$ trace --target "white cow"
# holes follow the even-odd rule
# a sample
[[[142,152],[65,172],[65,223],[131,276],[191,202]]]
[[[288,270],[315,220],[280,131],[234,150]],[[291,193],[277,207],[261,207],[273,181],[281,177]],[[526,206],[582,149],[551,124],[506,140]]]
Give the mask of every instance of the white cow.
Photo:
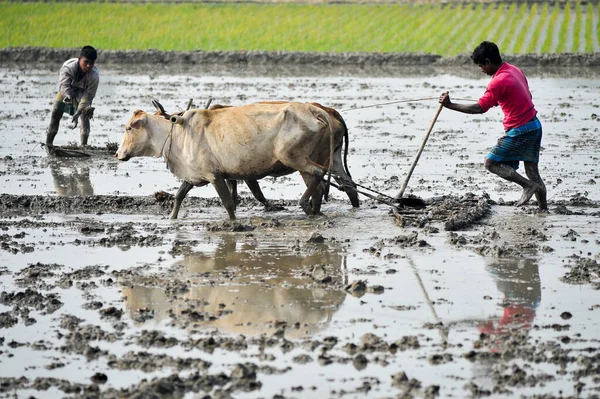
[[[253,181],[269,176],[279,176],[299,171],[308,187],[300,199],[300,205],[307,215],[319,214],[322,195],[321,180],[328,170],[341,181],[354,206],[358,206],[358,196],[350,177],[344,167],[341,154],[343,141],[347,136],[347,130],[338,128],[340,121],[332,119],[327,107],[307,103],[287,102],[271,103],[259,103],[236,107],[219,107],[207,110],[199,109],[186,111],[180,115],[172,115],[169,121],[163,117],[138,110],[128,122],[122,142],[115,156],[124,161],[136,156],[150,156],[163,157],[169,169],[184,182],[176,195],[172,218],[176,218],[182,201],[193,186],[203,186],[209,183],[214,185],[231,219],[235,219],[235,205],[226,183],[226,179]]]

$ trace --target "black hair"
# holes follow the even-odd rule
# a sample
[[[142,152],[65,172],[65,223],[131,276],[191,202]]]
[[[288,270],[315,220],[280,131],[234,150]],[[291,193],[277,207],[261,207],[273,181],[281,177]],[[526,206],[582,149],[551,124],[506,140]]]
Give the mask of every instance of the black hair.
[[[85,57],[91,61],[96,61],[97,57],[97,52],[94,47],[87,45],[82,48],[80,53],[80,57]]]
[[[481,65],[485,64],[485,60],[488,59],[495,65],[502,64],[502,59],[497,45],[488,41],[484,41],[476,47],[473,51],[471,58],[475,64]]]

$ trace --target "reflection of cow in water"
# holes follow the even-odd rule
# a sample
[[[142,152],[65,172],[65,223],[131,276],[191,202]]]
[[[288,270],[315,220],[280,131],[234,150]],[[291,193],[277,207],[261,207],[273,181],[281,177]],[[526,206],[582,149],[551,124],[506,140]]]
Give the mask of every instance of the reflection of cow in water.
[[[182,269],[184,282],[190,280],[189,289],[185,294],[175,295],[174,301],[168,302],[173,297],[163,289],[140,286],[122,289],[128,309],[133,312],[138,309],[154,309],[156,319],[162,319],[171,312],[179,314],[193,306],[195,311],[204,312],[208,315],[222,314],[214,320],[202,322],[207,326],[218,328],[223,331],[252,335],[273,332],[281,325],[286,324],[286,336],[302,336],[318,330],[318,324],[328,322],[344,300],[344,292],[324,286],[315,288],[312,279],[301,272],[315,265],[325,265],[329,276],[341,283],[343,278],[345,257],[338,252],[321,245],[311,254],[296,253],[288,247],[267,246],[247,241],[237,243],[235,235],[223,235],[213,254],[197,252],[186,255],[173,266]],[[207,285],[208,280],[217,281],[216,285]]]
[[[58,196],[89,196],[94,194],[93,186],[90,181],[89,171],[89,167],[86,163],[82,163],[81,160],[73,159],[51,159],[49,164],[56,192]]]

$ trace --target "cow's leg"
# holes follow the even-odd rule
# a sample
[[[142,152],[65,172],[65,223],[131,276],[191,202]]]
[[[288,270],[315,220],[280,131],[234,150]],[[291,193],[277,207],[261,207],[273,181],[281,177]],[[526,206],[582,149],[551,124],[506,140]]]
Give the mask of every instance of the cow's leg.
[[[300,159],[296,157],[291,158],[283,156],[279,159],[284,165],[299,171],[301,174],[307,186],[307,189],[300,199],[299,204],[307,215],[314,215],[314,211],[311,204],[309,202],[311,199],[327,170],[328,169],[318,164],[307,157]],[[322,190],[318,192],[322,195]]]
[[[175,196],[175,200],[172,212],[170,218],[173,219],[177,219],[181,204],[183,200],[186,196],[189,191],[195,186],[188,182],[184,181],[178,190]],[[207,183],[203,184],[204,185]]]
[[[359,201],[358,194],[355,187],[356,187],[354,183],[349,179],[342,177],[335,176],[334,178],[340,187],[346,194],[351,202],[353,207],[358,208],[359,206]]]
[[[314,191],[311,196],[311,202],[313,214],[317,215],[322,213],[320,211],[323,199],[325,195],[326,187],[326,183],[320,180],[320,183],[316,186]]]
[[[228,187],[225,179],[220,176],[216,176],[213,183],[220,198],[229,215],[230,220],[235,220],[235,207]]]
[[[323,192],[317,188],[321,185],[322,173],[316,176],[308,173],[301,172],[302,177],[308,187],[300,199],[299,204],[305,213],[309,216],[316,215],[315,210],[312,203],[313,197],[318,190],[320,196]],[[319,212],[320,208],[316,211]],[[320,207],[320,203],[318,206]]]
[[[264,205],[266,211],[277,211],[285,209],[281,206],[272,204],[266,198],[262,192],[259,185],[257,180],[245,180],[246,185],[247,185],[255,198]]]
[[[344,169],[341,157],[341,149],[334,154],[334,161],[332,169],[332,172],[336,181],[343,189],[347,195],[351,202],[352,206],[356,208],[359,207],[359,201],[358,194],[356,190],[356,186]]]
[[[239,197],[237,187],[237,181],[235,180],[226,179],[226,183],[228,188],[234,205],[234,209],[236,209],[238,204],[239,204]]]

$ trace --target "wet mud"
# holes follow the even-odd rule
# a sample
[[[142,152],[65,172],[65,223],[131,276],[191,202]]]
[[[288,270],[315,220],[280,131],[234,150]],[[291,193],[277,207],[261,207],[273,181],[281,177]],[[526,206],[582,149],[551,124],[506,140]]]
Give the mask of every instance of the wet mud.
[[[371,76],[365,71],[330,68],[324,73],[232,66],[210,71],[195,68],[100,65],[101,79],[89,148],[77,149],[78,131],[69,129],[64,118],[55,143],[63,149],[86,151],[87,157],[60,157],[42,147],[58,71],[51,63],[33,70],[1,65],[0,150],[0,340],[0,397],[141,397],[372,398],[499,397],[550,398],[599,396],[600,216],[597,157],[600,146],[599,81],[570,71],[548,75],[536,67],[526,70],[544,131],[540,170],[548,188],[549,212],[539,212],[534,199],[517,209],[520,189],[485,172],[481,160],[502,132],[499,109],[477,117],[442,111],[404,196],[423,200],[423,207],[393,207],[361,195],[361,207],[353,210],[344,193],[333,189],[320,217],[306,217],[297,203],[304,186],[299,175],[262,179],[261,188],[276,207],[266,211],[242,183],[236,221],[229,220],[212,187],[194,188],[183,203],[178,220],[168,219],[179,183],[157,158],[139,158],[120,163],[113,157],[127,121],[136,109],[151,111],[153,97],[171,111],[183,109],[191,97],[199,108],[210,95],[218,103],[234,105],[267,100],[316,101],[339,109],[350,130],[349,168],[355,181],[386,201],[398,193],[444,90],[466,102],[482,93],[488,80],[469,65],[437,69],[379,69]]]

